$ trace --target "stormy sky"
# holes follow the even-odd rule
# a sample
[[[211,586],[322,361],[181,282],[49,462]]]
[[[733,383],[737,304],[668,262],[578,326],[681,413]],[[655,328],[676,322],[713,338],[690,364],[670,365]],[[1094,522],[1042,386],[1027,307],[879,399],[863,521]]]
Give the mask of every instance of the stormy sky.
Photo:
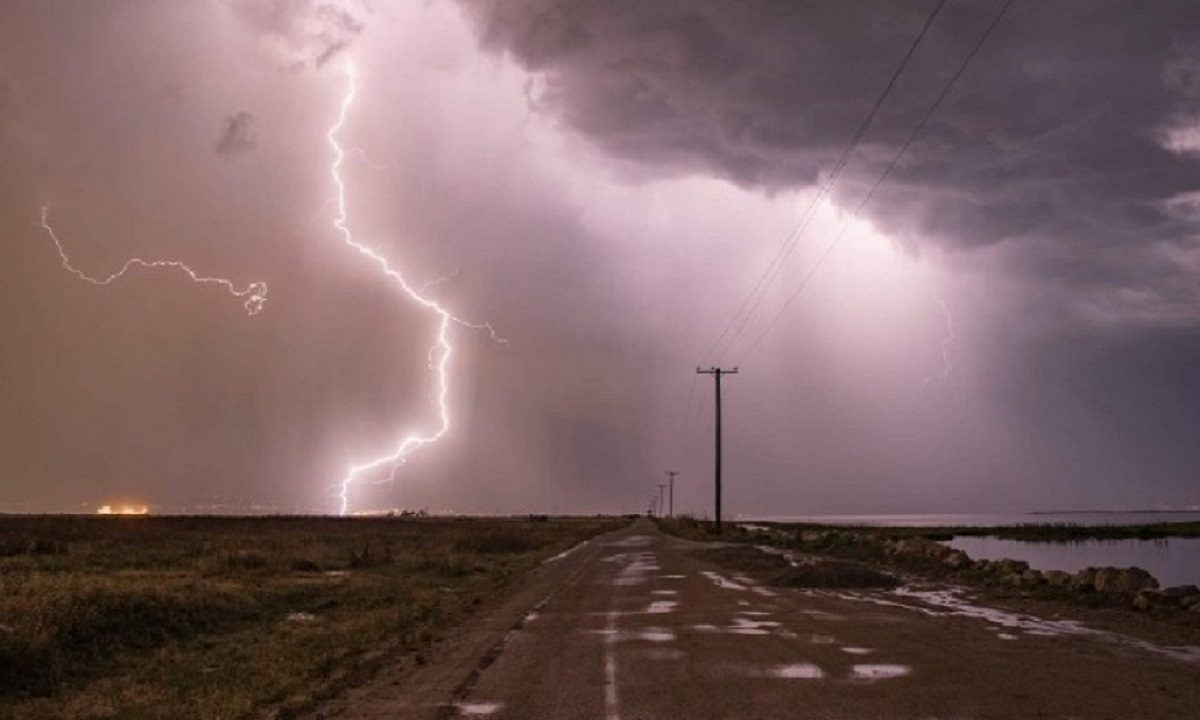
[[[83,511],[125,499],[165,512],[335,512],[347,468],[390,452],[404,432],[437,426],[436,380],[430,366],[439,317],[416,303],[338,236],[330,138],[354,68],[356,92],[340,134],[349,229],[429,296],[469,322],[490,322],[508,342],[459,324],[450,329],[449,432],[396,469],[370,473],[350,489],[350,511],[402,508],[463,512],[607,512],[644,510],[668,468],[679,468],[676,511],[711,513],[712,382],[696,365],[739,366],[725,382],[726,511],[750,515],[1192,507],[1200,504],[1200,15],[1193,2],[874,1],[546,0],[95,2],[70,4],[9,0],[0,14],[0,511]],[[103,288],[68,273],[39,219],[43,208],[73,267],[103,278],[132,258],[182,261],[202,275],[270,286],[262,311],[250,317],[239,299],[169,268],[137,268]]]

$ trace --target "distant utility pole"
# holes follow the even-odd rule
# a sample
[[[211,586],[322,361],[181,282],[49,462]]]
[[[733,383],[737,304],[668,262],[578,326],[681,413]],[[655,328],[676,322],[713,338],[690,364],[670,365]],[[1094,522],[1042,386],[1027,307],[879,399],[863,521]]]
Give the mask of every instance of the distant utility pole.
[[[664,490],[667,486],[667,484],[657,484],[659,491],[658,503],[659,511],[659,517],[661,518],[663,515],[664,502],[663,501],[663,494]]]
[[[721,379],[722,375],[738,373],[738,368],[726,369],[715,367],[705,370],[698,367],[696,371],[699,374],[708,374],[713,376],[715,381],[715,517],[717,533],[721,532],[721,512],[722,490],[721,480],[722,468],[722,450],[721,433],[722,429],[721,414]]]
[[[675,478],[681,473],[676,470],[669,470],[665,472],[669,477],[669,517],[673,517],[673,490]]]

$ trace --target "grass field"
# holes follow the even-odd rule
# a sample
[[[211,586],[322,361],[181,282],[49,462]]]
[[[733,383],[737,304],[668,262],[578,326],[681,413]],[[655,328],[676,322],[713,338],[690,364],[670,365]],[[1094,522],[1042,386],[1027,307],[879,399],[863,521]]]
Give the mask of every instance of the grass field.
[[[367,677],[384,661],[424,662],[422,653],[450,628],[543,559],[624,521],[601,519],[407,519],[0,516],[0,718],[170,718],[174,720],[256,717],[268,711],[284,718]]]

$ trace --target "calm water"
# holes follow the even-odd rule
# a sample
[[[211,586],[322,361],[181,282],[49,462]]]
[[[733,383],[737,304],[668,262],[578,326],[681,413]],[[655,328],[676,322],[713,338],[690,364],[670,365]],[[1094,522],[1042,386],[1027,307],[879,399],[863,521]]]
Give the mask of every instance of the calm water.
[[[976,527],[990,527],[1029,524],[1118,525],[1135,525],[1168,522],[1200,522],[1200,511],[1188,512],[1082,512],[1058,513],[969,514],[813,515],[768,517],[756,516],[752,519],[763,521],[790,522],[807,522],[834,525],[928,527],[945,526]]]
[[[984,537],[957,537],[948,542],[949,546],[965,551],[971,558],[992,560],[1006,558],[1026,561],[1035,569],[1074,572],[1090,566],[1139,567],[1151,573],[1163,587],[1186,584],[1200,585],[1200,538],[1175,538],[1159,540],[1093,540],[1065,543],[1031,542]]]

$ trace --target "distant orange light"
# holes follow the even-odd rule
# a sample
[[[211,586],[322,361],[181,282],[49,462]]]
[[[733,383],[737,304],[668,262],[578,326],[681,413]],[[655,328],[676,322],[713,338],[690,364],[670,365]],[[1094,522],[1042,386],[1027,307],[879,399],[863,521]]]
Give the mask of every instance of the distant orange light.
[[[96,512],[100,515],[145,515],[149,513],[149,507],[143,504],[126,504],[114,505],[106,504],[99,507]]]

